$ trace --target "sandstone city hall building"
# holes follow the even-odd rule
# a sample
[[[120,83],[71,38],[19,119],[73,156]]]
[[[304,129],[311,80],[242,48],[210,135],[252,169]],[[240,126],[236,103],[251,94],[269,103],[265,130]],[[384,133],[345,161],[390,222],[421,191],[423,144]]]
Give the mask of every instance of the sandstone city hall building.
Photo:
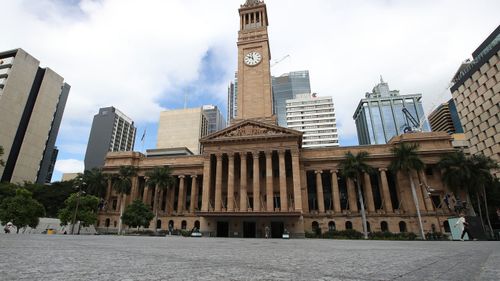
[[[229,127],[201,138],[202,155],[147,155],[137,152],[111,152],[107,156],[102,172],[116,174],[121,166],[131,165],[137,167],[138,175],[132,181],[132,192],[123,203],[108,182],[107,209],[100,212],[97,226],[100,231],[117,231],[119,226],[120,204],[130,204],[131,200],[139,199],[152,207],[158,195],[158,217],[148,228],[166,230],[170,224],[175,229],[191,229],[196,226],[205,236],[234,237],[263,237],[268,226],[273,237],[280,237],[285,229],[289,231],[292,237],[303,237],[305,232],[352,229],[362,231],[360,208],[354,181],[342,177],[338,167],[348,150],[355,154],[366,150],[369,154],[368,164],[375,168],[376,173],[363,175],[361,183],[370,231],[412,232],[419,233],[419,227],[415,205],[412,198],[409,178],[401,173],[391,172],[388,168],[392,158],[391,148],[402,142],[419,143],[419,155],[426,165],[425,171],[414,174],[424,231],[445,231],[447,218],[450,214],[448,208],[442,204],[446,191],[441,181],[440,172],[435,165],[444,154],[453,151],[450,137],[445,133],[414,133],[397,136],[390,140],[388,144],[379,145],[323,148],[302,148],[302,132],[278,126],[272,110],[270,63],[271,55],[267,30],[268,16],[265,3],[258,0],[248,0],[239,9],[240,19],[237,45],[238,51],[238,110],[236,118]],[[145,175],[155,167],[169,166],[176,183],[165,191],[155,192],[153,187],[147,186]]]

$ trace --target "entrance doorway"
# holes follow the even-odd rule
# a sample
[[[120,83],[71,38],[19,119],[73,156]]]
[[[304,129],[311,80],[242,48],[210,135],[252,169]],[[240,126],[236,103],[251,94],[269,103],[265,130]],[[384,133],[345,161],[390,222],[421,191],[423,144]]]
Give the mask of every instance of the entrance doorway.
[[[246,238],[256,238],[256,223],[254,222],[243,222],[243,237]]]
[[[219,237],[229,237],[229,223],[227,222],[222,221],[218,221],[217,224],[217,231],[216,236]]]
[[[274,221],[276,222],[271,222],[271,238],[282,238],[282,235],[284,231],[284,223],[282,222],[278,222]]]

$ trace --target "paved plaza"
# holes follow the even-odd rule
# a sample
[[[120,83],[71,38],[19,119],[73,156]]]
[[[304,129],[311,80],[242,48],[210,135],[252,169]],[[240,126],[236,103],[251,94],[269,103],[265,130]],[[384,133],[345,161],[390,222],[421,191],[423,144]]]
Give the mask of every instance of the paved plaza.
[[[367,241],[299,239],[286,240],[276,239],[247,239],[213,238],[88,236],[44,235],[11,235],[0,235],[0,280],[455,280],[500,280],[500,243],[473,241],[466,242],[452,241],[448,242],[422,241]]]

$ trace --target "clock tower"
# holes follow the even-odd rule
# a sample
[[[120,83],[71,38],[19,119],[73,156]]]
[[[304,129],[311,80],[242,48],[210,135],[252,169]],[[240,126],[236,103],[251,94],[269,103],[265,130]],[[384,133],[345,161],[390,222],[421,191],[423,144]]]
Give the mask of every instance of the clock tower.
[[[276,122],[273,115],[270,66],[270,57],[271,59],[267,30],[268,22],[266,6],[262,0],[246,0],[245,4],[241,5],[239,10],[240,20],[240,29],[238,33],[238,84],[237,119],[258,119],[269,122]]]

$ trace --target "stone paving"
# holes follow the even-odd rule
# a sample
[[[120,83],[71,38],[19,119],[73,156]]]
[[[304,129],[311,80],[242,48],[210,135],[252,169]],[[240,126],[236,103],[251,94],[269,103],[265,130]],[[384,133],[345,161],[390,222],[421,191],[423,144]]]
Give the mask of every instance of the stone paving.
[[[11,235],[0,235],[0,280],[455,280],[500,280],[500,242],[460,241],[441,242],[431,241],[367,241],[296,239],[289,240],[271,239],[151,237],[87,236],[51,235]]]

